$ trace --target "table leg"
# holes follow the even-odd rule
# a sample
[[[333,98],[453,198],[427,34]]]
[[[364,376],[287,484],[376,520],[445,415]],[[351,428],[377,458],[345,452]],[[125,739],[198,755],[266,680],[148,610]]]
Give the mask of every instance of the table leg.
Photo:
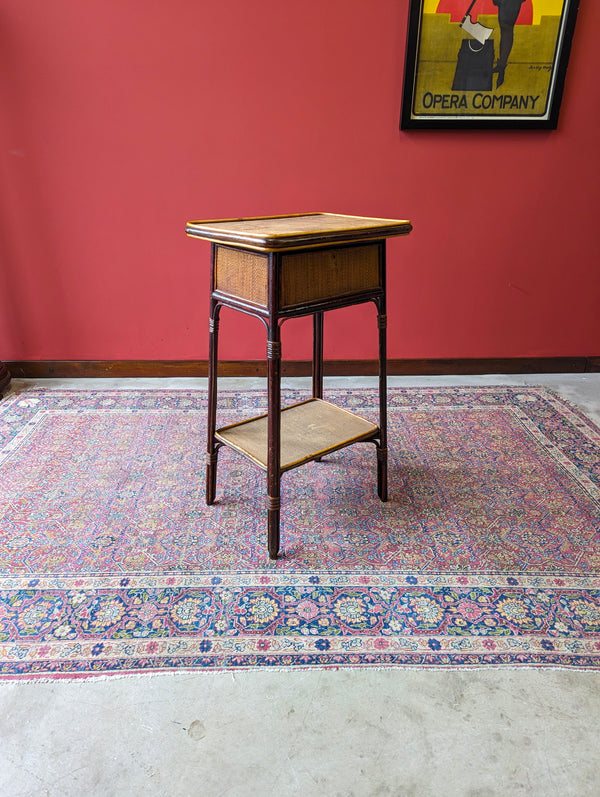
[[[318,312],[313,314],[313,348],[312,371],[312,394],[313,398],[323,399],[323,312]],[[319,457],[314,460],[320,463],[323,458]]]
[[[214,503],[216,495],[216,485],[218,450],[215,439],[216,423],[217,386],[219,317],[220,306],[216,301],[211,300],[209,327],[209,351],[208,374],[208,411],[207,434],[206,477],[206,502],[209,506]]]
[[[269,326],[269,338],[267,346],[268,396],[268,442],[267,465],[268,519],[268,551],[270,559],[277,559],[280,542],[280,436],[281,392],[280,386],[281,372],[281,346],[277,321]]]
[[[385,301],[385,297],[381,297],[377,302],[378,314],[379,346],[379,397],[380,417],[379,421],[380,435],[380,444],[377,449],[377,473],[378,495],[383,502],[388,501],[387,478],[388,456],[387,441],[387,319]]]
[[[312,392],[313,398],[323,398],[323,312],[318,312],[313,314],[313,350],[312,373]]]

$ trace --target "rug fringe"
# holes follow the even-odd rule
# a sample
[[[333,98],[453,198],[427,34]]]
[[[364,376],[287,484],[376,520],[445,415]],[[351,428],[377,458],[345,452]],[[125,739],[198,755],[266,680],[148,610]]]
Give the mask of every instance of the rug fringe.
[[[57,674],[52,676],[29,677],[17,676],[4,677],[0,679],[0,688],[10,683],[17,683],[26,685],[62,683],[75,684],[87,684],[93,682],[108,682],[137,679],[156,678],[172,678],[209,677],[230,678],[235,683],[238,676],[247,673],[274,674],[313,673],[336,672],[352,673],[379,672],[393,672],[397,674],[431,672],[461,673],[472,672],[540,670],[556,672],[572,672],[585,673],[597,678],[600,674],[598,670],[575,665],[535,664],[512,664],[446,665],[398,665],[392,666],[366,665],[272,666],[254,666],[230,668],[172,670],[158,671],[142,671],[123,673],[82,673],[78,675]]]

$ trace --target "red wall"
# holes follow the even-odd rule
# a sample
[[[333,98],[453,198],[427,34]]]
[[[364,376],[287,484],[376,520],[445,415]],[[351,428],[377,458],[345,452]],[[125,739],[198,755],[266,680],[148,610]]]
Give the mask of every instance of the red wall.
[[[599,149],[600,3],[582,0],[558,131],[398,131],[408,0],[305,0],[298,4],[277,0],[202,2],[195,0],[5,0],[0,7],[0,257],[0,358],[4,360],[51,359],[206,359],[209,245],[184,236],[186,220],[320,210],[412,219],[415,232],[389,243],[389,357],[398,358],[549,356],[596,356],[600,354]],[[326,356],[334,359],[376,357],[375,309],[370,305],[329,314],[326,320]],[[228,359],[261,358],[265,350],[263,325],[253,319],[223,311],[221,357]],[[305,318],[283,326],[284,358],[302,359],[311,356]]]

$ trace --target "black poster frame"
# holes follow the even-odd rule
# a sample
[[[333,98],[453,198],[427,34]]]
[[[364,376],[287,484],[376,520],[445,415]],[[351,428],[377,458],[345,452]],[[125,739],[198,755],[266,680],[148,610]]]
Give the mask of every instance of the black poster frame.
[[[423,21],[432,18],[432,14],[423,15],[425,3],[431,10],[433,0],[410,0],[400,129],[557,129],[568,63],[580,0],[562,0],[562,8],[554,48],[554,59],[542,66],[535,64],[519,64],[531,70],[549,73],[548,85],[545,94],[536,96],[515,91],[514,76],[512,93],[508,93],[504,83],[504,72],[498,59],[492,71],[489,57],[483,70],[493,73],[491,86],[489,74],[484,78],[487,82],[484,89],[472,88],[476,77],[458,79],[461,57],[458,52],[454,80],[443,93],[427,88],[427,70],[436,68],[449,70],[448,61],[436,63],[435,37],[427,37],[428,26]],[[465,15],[462,21],[451,22],[450,14],[444,16],[450,26],[449,35],[462,37],[461,49],[475,52],[488,48],[494,54],[504,30],[500,25],[500,11],[493,33],[480,33],[493,30],[478,23],[477,5],[481,0],[465,0]],[[514,7],[520,0],[493,0],[494,6]],[[513,23],[513,39],[518,35],[520,26]],[[505,67],[515,71],[509,59]],[[541,98],[543,105],[535,107]],[[426,51],[428,59],[421,58]],[[489,41],[481,41],[487,35]],[[479,40],[473,38],[472,30]],[[476,21],[473,27],[472,16]]]

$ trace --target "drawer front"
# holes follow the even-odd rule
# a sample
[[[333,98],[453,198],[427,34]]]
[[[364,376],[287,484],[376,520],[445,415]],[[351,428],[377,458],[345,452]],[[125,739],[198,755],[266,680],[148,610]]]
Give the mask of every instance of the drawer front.
[[[268,256],[224,247],[217,247],[215,267],[215,288],[218,292],[267,308],[268,298]]]
[[[308,303],[321,301],[347,295],[380,288],[381,282],[379,263],[379,247],[376,243],[363,246],[342,247],[331,249],[323,249],[282,255],[280,277],[280,308],[285,309]]]

